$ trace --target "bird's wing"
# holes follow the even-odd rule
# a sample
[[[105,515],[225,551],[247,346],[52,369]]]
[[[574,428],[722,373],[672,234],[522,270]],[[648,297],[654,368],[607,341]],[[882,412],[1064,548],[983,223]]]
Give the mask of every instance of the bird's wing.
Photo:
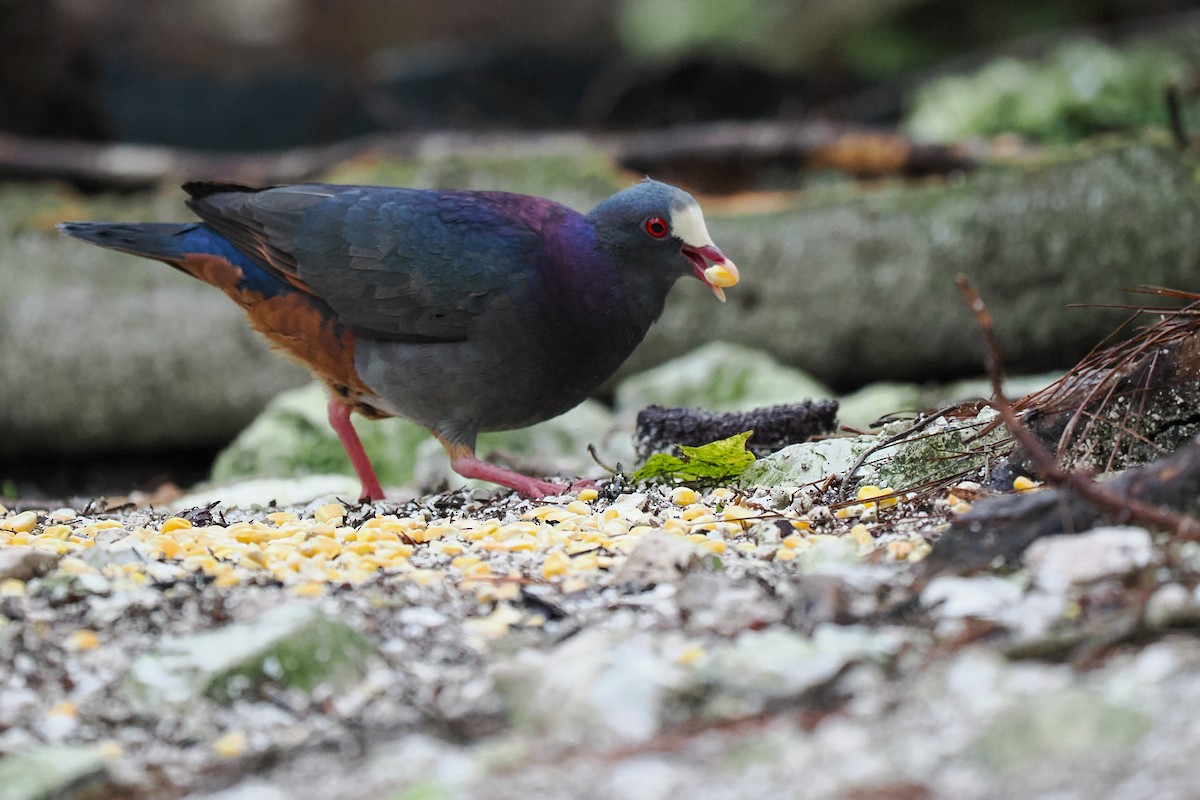
[[[575,213],[549,202],[499,193],[441,192],[379,187],[352,187],[311,184],[256,190],[230,185],[195,183],[184,186],[192,196],[188,205],[205,221],[249,257],[298,288],[323,299],[346,325],[362,334],[405,342],[463,341],[480,315],[502,298],[517,303],[527,292],[541,252],[539,230],[548,213]]]

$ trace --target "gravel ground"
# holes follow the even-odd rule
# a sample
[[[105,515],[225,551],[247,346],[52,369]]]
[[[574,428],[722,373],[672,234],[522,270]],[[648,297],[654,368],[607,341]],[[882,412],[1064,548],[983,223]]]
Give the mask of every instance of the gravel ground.
[[[852,505],[831,508],[813,487],[742,492],[612,486],[537,504],[476,489],[405,504],[354,505],[333,500],[288,508],[192,508],[170,515],[134,508],[16,508],[0,511],[0,773],[0,798],[70,797],[353,798],[671,798],[1191,797],[1200,771],[1191,756],[1200,739],[1189,709],[1200,691],[1196,550],[1131,527],[1041,539],[1020,570],[1008,574],[924,575],[921,564],[950,517],[968,509],[979,488],[970,484],[925,499],[883,497],[868,489]]]

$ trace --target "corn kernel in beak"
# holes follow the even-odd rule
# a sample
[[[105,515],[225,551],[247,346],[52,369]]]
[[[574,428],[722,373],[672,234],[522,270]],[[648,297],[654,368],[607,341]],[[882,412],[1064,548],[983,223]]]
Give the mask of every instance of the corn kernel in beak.
[[[705,270],[704,275],[706,281],[711,285],[716,287],[727,288],[736,285],[739,281],[739,275],[734,265],[731,262],[712,264]]]

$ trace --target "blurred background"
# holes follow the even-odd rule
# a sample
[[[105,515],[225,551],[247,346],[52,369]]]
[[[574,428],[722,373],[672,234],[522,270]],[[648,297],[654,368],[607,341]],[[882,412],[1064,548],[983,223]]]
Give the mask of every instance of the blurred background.
[[[982,373],[982,348],[952,284],[955,273],[967,273],[989,300],[1014,373],[1067,369],[1123,318],[1124,311],[1068,310],[1071,303],[1122,304],[1122,289],[1149,283],[1186,288],[1200,269],[1195,133],[1200,129],[1200,12],[1186,0],[475,0],[0,0],[0,495],[11,498],[152,490],[217,477],[349,469],[334,440],[317,462],[263,462],[247,452],[302,450],[327,431],[318,411],[284,410],[308,426],[303,435],[271,429],[230,457],[226,449],[278,393],[306,384],[305,373],[265,349],[225,297],[159,265],[65,241],[53,228],[65,219],[173,220],[189,218],[177,186],[192,177],[266,183],[304,180],[505,189],[543,195],[582,209],[646,174],[677,183],[700,196],[717,243],[742,266],[744,280],[718,315],[696,287],[681,288],[623,375],[652,367],[717,338],[765,354],[779,370],[803,370],[834,396],[904,385],[883,412],[932,403],[918,389]],[[415,475],[410,453],[392,479],[404,483]],[[403,436],[391,432],[377,446],[393,449]],[[609,385],[600,399],[610,406],[621,393]]]
[[[177,145],[212,150],[248,150],[312,145],[374,132],[444,129],[630,129],[712,120],[824,117],[882,124],[901,120],[912,90],[928,81],[932,71],[957,71],[1006,55],[1045,54],[1066,37],[1087,34],[1109,44],[1176,27],[1195,4],[1184,0],[687,0],[469,0],[447,4],[414,0],[4,0],[0,10],[0,130],[20,135]]]

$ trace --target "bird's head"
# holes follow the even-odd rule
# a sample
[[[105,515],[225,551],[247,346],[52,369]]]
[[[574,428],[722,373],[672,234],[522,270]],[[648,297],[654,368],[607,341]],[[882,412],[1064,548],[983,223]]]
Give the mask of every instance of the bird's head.
[[[711,288],[718,300],[725,302],[724,289],[739,282],[739,270],[713,242],[707,230],[699,204],[689,193],[677,188],[648,178],[643,181],[610,197],[595,208],[588,216],[601,240],[614,247],[623,257],[643,264],[664,265],[671,280],[689,272]]]

